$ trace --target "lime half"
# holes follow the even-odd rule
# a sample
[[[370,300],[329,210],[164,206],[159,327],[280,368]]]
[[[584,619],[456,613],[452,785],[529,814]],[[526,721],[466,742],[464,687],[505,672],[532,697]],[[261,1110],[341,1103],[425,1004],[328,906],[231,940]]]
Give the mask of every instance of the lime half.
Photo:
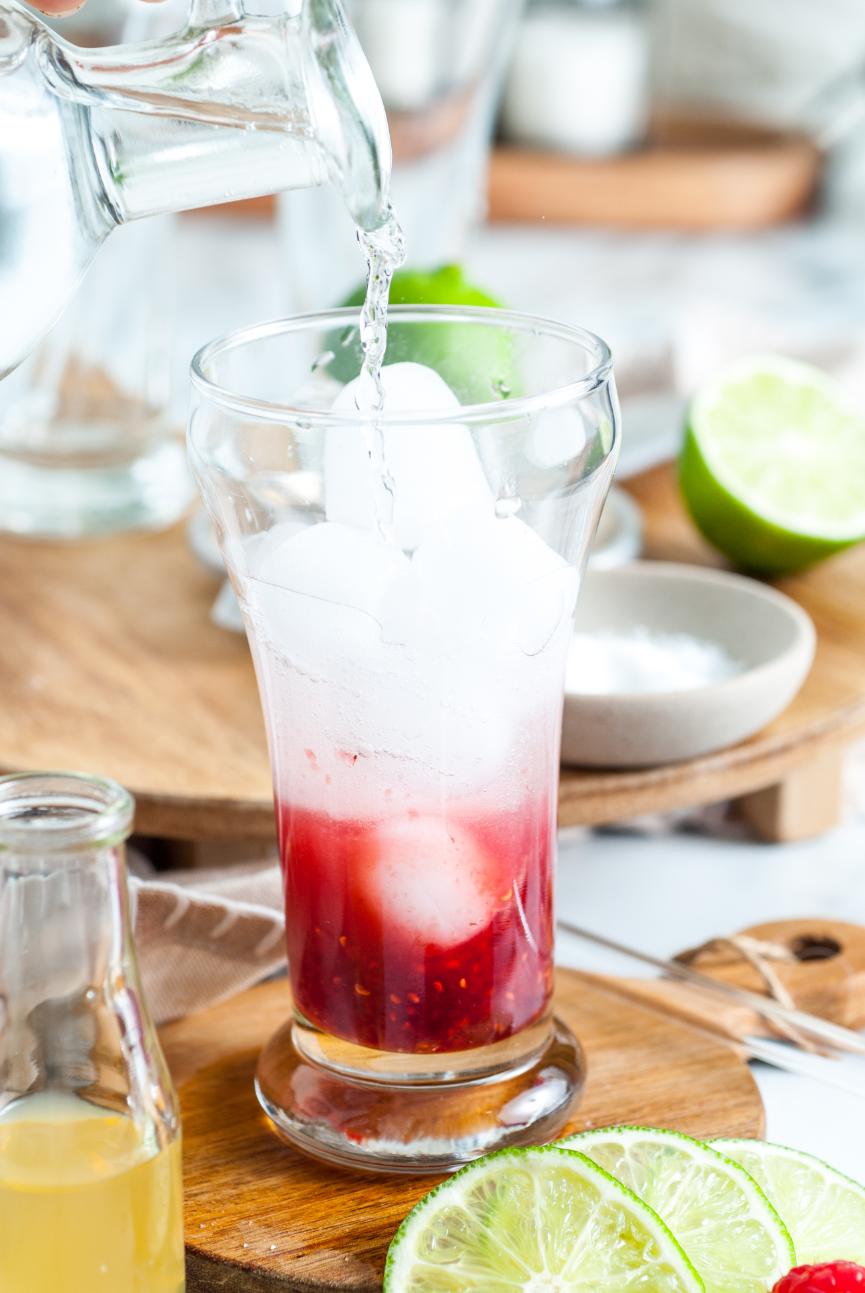
[[[833,379],[814,367],[781,357],[769,356],[739,360],[701,390],[691,403],[680,463],[680,484],[686,504],[702,533],[737,564],[762,573],[786,573],[805,567],[865,537],[865,422]]]
[[[751,1140],[720,1140],[713,1143],[721,1152],[740,1163],[762,1187],[779,1211],[791,1233],[800,1263],[813,1264],[837,1260],[846,1260],[865,1265],[865,1188],[835,1170],[817,1158],[793,1149]]]
[[[554,1146],[504,1150],[470,1164],[428,1194],[406,1218],[389,1247],[383,1293],[515,1293],[682,1293],[698,1293],[704,1286],[677,1242],[657,1215],[632,1193],[583,1155]]]
[[[764,1293],[795,1264],[794,1247],[786,1228],[761,1189],[740,1166],[708,1146],[676,1132],[636,1127],[620,1127],[597,1130],[568,1138],[563,1144],[584,1153],[641,1197],[665,1221],[699,1272],[708,1293]]]

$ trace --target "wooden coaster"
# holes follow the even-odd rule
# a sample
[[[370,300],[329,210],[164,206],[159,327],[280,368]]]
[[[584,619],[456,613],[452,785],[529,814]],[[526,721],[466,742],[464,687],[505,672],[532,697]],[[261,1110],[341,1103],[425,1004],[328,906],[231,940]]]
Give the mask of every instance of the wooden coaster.
[[[163,1044],[181,1093],[183,1116],[188,1293],[342,1293],[379,1291],[386,1247],[404,1215],[434,1185],[435,1178],[360,1177],[317,1165],[293,1151],[275,1136],[257,1103],[252,1084],[259,1049],[285,1019],[289,1009],[288,987],[281,981],[265,985],[162,1030]],[[587,1055],[589,1072],[585,1093],[567,1132],[620,1121],[672,1127],[701,1137],[761,1135],[765,1124],[761,1098],[748,1068],[731,1047],[625,1001],[575,971],[558,971],[556,1011],[581,1040]]]

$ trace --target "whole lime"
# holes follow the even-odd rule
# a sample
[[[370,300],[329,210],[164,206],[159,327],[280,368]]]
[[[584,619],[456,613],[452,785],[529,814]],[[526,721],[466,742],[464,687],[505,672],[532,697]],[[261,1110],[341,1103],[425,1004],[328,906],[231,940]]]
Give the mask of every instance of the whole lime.
[[[514,355],[512,337],[508,331],[477,323],[451,323],[445,321],[414,324],[390,323],[385,364],[412,361],[431,367],[445,380],[464,405],[507,398],[515,392]],[[501,302],[477,285],[467,282],[460,266],[451,264],[430,271],[407,268],[394,273],[389,295],[389,304],[420,305],[425,304],[501,308]],[[359,372],[361,357],[357,333],[330,345],[335,357],[328,366],[328,374],[343,382],[351,381]],[[360,308],[365,298],[365,285],[359,285],[342,304],[347,307]]]

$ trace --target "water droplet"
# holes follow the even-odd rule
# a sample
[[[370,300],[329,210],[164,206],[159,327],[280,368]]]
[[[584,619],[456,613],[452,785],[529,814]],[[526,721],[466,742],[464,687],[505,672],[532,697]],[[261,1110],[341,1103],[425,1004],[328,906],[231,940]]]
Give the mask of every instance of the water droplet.
[[[503,519],[511,517],[515,515],[521,510],[522,502],[519,497],[511,496],[497,499],[495,505],[495,513],[498,518]]]
[[[336,354],[331,350],[326,350],[318,355],[313,362],[311,366],[311,371],[316,372],[323,368],[326,368],[334,359]]]
[[[503,399],[509,399],[512,393],[512,389],[509,383],[502,377],[492,379],[491,386],[493,393]]]

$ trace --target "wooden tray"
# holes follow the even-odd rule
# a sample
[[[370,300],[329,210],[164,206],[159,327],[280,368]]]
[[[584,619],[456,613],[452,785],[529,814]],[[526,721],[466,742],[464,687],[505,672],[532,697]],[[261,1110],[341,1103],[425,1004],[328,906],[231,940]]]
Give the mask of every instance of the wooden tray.
[[[820,173],[820,156],[815,144],[804,135],[731,122],[670,119],[656,124],[647,147],[619,156],[595,159],[517,148],[498,148],[491,157],[489,179],[489,211],[492,220],[649,229],[708,230],[747,230],[770,226],[801,215],[813,199]]]
[[[403,1216],[435,1181],[354,1176],[311,1163],[276,1139],[256,1102],[252,1082],[258,1050],[284,1020],[289,1008],[287,983],[275,981],[162,1030],[168,1061],[180,1086],[184,1125],[184,1161],[189,1293],[273,1293],[372,1292],[379,1289],[386,1247]],[[569,1131],[621,1121],[669,1126],[700,1136],[760,1136],[764,1124],[762,1102],[748,1067],[729,1046],[628,1003],[573,971],[558,971],[557,1010],[582,1041],[588,1060],[588,1082]]]
[[[182,526],[161,535],[133,535],[75,544],[35,543],[0,537],[0,768],[7,771],[52,768],[80,769],[115,777],[136,794],[138,832],[180,840],[272,840],[274,830],[266,747],[252,669],[244,638],[215,628],[207,616],[219,582],[189,554]],[[742,796],[751,818],[769,838],[790,838],[830,827],[839,813],[840,759],[846,744],[865,730],[865,625],[861,591],[865,584],[865,546],[779,585],[810,611],[820,636],[814,668],[802,692],[783,716],[754,738],[726,751],[677,765],[636,772],[565,771],[560,786],[561,825],[606,823],[642,813]],[[719,564],[683,514],[671,468],[665,465],[627,484],[645,511],[648,555],[656,558]]]
[[[802,215],[814,198],[822,170],[820,153],[808,136],[741,123],[709,120],[672,120],[656,122],[648,146],[622,155],[598,159],[506,146],[495,148],[490,155],[488,182],[488,213],[490,220],[568,225],[594,225],[635,229],[744,230],[764,228]],[[270,196],[203,209],[207,212],[271,218],[276,202]]]

